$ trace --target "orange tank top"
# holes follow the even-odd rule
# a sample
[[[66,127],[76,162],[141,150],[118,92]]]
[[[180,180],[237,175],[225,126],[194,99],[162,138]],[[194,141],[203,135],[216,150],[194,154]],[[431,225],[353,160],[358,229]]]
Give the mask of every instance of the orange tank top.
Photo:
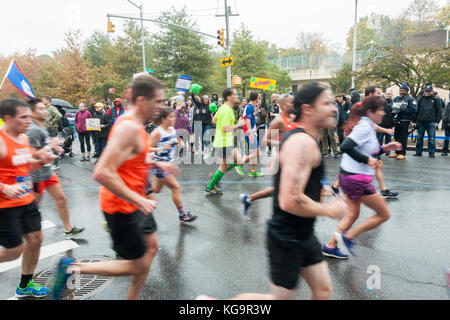
[[[148,135],[143,126],[140,124],[140,134],[143,146],[143,149],[140,154],[135,157],[124,162],[118,170],[119,175],[128,188],[144,197],[145,195],[144,191],[147,181],[148,171],[150,167],[150,150],[148,142]],[[134,205],[118,197],[102,185],[100,188],[100,206],[103,211],[109,214],[113,214],[117,213],[128,214],[138,211],[138,208]],[[116,126],[123,121],[137,121],[129,116],[121,116],[111,129],[110,138]]]
[[[33,202],[35,197],[32,194],[32,181],[29,172],[29,164],[32,158],[32,155],[28,140],[25,135],[21,135],[20,137],[24,143],[19,143],[13,140],[2,130],[0,130],[0,135],[6,147],[6,154],[4,158],[0,160],[0,183],[10,185],[17,184],[21,184],[26,193],[22,194],[19,198],[11,199],[2,192],[0,192],[0,208],[9,208],[25,206]]]

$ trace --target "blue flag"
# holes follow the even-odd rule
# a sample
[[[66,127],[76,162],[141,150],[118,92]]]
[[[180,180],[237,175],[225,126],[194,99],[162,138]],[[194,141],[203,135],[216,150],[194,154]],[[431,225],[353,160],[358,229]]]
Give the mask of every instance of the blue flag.
[[[3,83],[6,78],[10,80],[13,85],[26,96],[29,98],[35,98],[35,95],[33,90],[29,82],[26,78],[13,59],[7,71],[4,79],[3,80],[2,85],[4,84]]]

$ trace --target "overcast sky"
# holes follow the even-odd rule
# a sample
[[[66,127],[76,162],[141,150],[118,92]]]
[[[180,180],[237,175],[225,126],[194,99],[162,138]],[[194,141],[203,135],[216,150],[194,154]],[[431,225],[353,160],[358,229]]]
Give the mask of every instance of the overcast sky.
[[[22,0],[17,1],[0,0],[0,17],[0,55],[6,56],[17,52],[24,53],[27,48],[37,48],[37,54],[51,54],[53,50],[64,46],[65,33],[71,28],[80,28],[85,39],[96,30],[106,31],[107,14],[125,14],[138,17],[138,9],[125,0]],[[301,32],[323,32],[324,38],[345,47],[346,35],[354,20],[354,0],[261,0],[257,1],[245,0],[228,0],[228,4],[239,16],[230,18],[231,29],[235,30],[243,23],[252,30],[256,39],[269,41],[280,47],[295,46],[296,35]],[[225,19],[214,16],[218,14],[223,14],[224,0],[134,0],[138,4],[143,3],[145,16],[150,19],[156,17],[158,12],[169,9],[171,6],[180,7],[185,5],[198,23],[200,31],[215,35],[217,29],[225,27]],[[364,16],[374,12],[396,17],[405,9],[412,0],[358,0],[358,16]],[[122,21],[114,18],[113,22],[116,26],[116,35],[121,33]],[[152,31],[158,28],[154,23],[146,23],[145,27]],[[439,5],[444,5],[447,0],[438,0]],[[216,41],[212,38],[208,38],[212,45]]]

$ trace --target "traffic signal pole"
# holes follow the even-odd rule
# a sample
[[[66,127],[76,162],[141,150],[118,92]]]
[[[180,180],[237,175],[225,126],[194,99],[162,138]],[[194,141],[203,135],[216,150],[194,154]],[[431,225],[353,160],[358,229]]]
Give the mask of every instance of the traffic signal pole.
[[[223,0],[225,1],[225,15],[216,15],[216,17],[225,17],[226,27],[226,37],[227,37],[226,41],[226,45],[227,57],[230,57],[231,53],[230,52],[231,47],[230,42],[230,28],[229,17],[232,16],[239,16],[239,14],[233,14],[231,13],[231,9],[228,5],[227,0]],[[227,87],[230,88],[231,86],[231,66],[227,66]]]
[[[140,10],[141,29],[141,33],[142,51],[143,67],[143,71],[145,74],[146,70],[146,62],[145,45],[144,41],[145,39],[144,34],[143,15],[143,6],[142,4],[139,6],[129,0],[126,0],[130,3],[136,7]]]

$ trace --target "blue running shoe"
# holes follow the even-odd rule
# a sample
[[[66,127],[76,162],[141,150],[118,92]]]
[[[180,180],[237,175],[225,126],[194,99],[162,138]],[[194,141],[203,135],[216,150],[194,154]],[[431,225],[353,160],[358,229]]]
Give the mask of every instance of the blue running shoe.
[[[67,273],[67,268],[76,261],[62,255],[58,260],[53,276],[53,288],[52,292],[54,300],[58,300],[62,299],[62,294],[66,286],[67,281],[71,274]]]
[[[36,283],[32,280],[28,283],[26,288],[20,288],[19,285],[16,289],[16,291],[15,295],[17,298],[30,297],[40,298],[48,296],[50,293],[50,289]]]
[[[248,208],[253,204],[250,201],[249,196],[246,194],[240,194],[240,198],[242,202],[244,214],[246,216],[248,213]]]
[[[335,232],[335,235],[338,242],[339,243],[342,245],[344,252],[345,252],[354,256],[356,256],[352,250],[353,246],[354,246],[354,242],[353,240],[346,237],[344,233],[341,233]]]
[[[348,259],[348,255],[344,254],[337,246],[334,248],[329,248],[325,245],[323,245],[322,250],[322,254],[328,257],[331,257],[339,259]]]

